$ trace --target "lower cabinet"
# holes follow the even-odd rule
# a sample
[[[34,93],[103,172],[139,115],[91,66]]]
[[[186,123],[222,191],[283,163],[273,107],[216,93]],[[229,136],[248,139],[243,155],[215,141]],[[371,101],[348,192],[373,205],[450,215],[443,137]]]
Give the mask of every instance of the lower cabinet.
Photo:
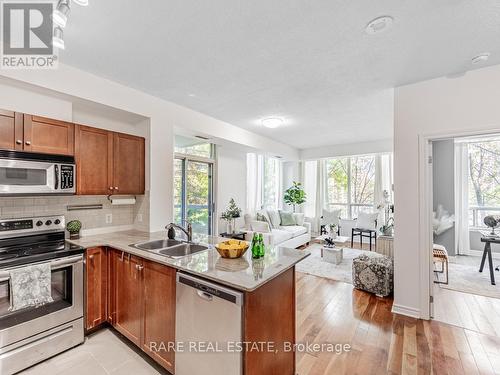
[[[85,310],[85,328],[88,330],[94,328],[107,321],[107,297],[108,281],[107,252],[106,248],[100,247],[86,249],[85,260],[86,267],[85,278],[86,297]]]
[[[104,322],[108,322],[118,331],[139,347],[169,372],[174,373],[174,364],[175,356],[173,350],[169,352],[169,343],[175,342],[175,286],[176,269],[143,259],[112,248],[97,247],[86,249],[86,313],[85,320],[87,329],[93,328]]]

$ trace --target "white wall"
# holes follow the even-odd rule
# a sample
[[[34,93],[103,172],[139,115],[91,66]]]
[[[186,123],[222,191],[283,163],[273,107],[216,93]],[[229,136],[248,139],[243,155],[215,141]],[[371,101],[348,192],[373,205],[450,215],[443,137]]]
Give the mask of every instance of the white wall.
[[[300,150],[300,160],[311,160],[344,156],[355,155],[379,153],[392,152],[393,150],[393,139],[383,139],[381,140],[376,140],[368,142],[351,143],[345,144],[340,144],[323,147],[304,149]],[[353,134],[353,138],[355,138],[356,134]]]
[[[429,290],[425,287],[426,281],[421,279],[420,274],[422,247],[419,237],[419,198],[422,193],[419,189],[419,159],[424,157],[419,154],[419,136],[441,136],[457,134],[472,134],[500,131],[500,65],[469,72],[463,77],[452,79],[440,78],[397,88],[395,94],[394,166],[395,173],[395,291],[394,310],[405,314],[425,317],[428,303]]]
[[[88,101],[129,112],[149,119],[150,131],[150,167],[149,190],[150,202],[149,219],[151,231],[161,230],[167,222],[172,221],[172,213],[173,139],[173,131],[174,127],[191,129],[201,135],[205,134],[262,150],[273,150],[277,154],[289,158],[298,158],[298,150],[280,143],[223,122],[189,109],[160,99],[136,90],[66,65],[60,64],[57,70],[3,70],[0,75],[6,78],[34,85],[31,91],[45,93],[49,90],[55,96],[63,94],[71,97],[78,101]],[[73,116],[68,111],[64,114],[57,112],[58,107],[40,105],[35,114],[71,121]],[[16,93],[15,87],[11,87],[1,93],[0,108],[23,111],[23,107],[15,108],[10,105],[11,95]],[[37,101],[35,97],[29,97],[28,101]]]
[[[226,231],[226,222],[220,219],[221,214],[227,207],[230,199],[233,198],[238,206],[242,209],[242,217],[236,220],[236,228],[242,226],[244,222],[243,217],[246,204],[246,152],[225,146],[219,146],[217,150],[217,193],[216,200],[217,208],[218,232],[221,233]]]

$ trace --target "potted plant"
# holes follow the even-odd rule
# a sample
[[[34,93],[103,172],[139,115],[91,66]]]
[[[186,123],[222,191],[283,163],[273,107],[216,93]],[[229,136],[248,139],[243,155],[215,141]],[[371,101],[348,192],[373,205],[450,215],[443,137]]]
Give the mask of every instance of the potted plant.
[[[70,234],[70,239],[76,239],[80,238],[80,232],[82,225],[82,223],[78,220],[71,220],[73,221],[69,221],[66,225],[66,228]]]
[[[302,204],[306,202],[306,194],[302,187],[300,183],[294,181],[292,186],[285,191],[284,196],[284,202],[293,207],[293,212],[297,211],[296,210],[296,206]]]
[[[229,202],[229,204],[226,210],[221,214],[221,218],[227,222],[227,233],[232,234],[234,233],[235,229],[235,219],[239,217],[240,217],[241,213],[242,210],[237,206],[233,198],[231,198]]]
[[[380,230],[383,234],[387,236],[391,236],[393,235],[394,223],[394,219],[395,218],[391,217],[387,220],[386,224],[381,227]]]

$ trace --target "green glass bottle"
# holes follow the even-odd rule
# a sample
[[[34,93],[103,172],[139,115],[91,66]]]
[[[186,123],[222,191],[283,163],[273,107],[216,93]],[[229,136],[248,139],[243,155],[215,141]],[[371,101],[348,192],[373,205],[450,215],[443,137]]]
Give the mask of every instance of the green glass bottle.
[[[259,254],[260,254],[259,249],[259,235],[258,233],[254,233],[252,240],[251,248],[252,254],[252,258],[256,259],[260,257]]]
[[[264,257],[265,253],[265,247],[264,243],[263,236],[262,234],[259,234],[259,256],[260,258]]]

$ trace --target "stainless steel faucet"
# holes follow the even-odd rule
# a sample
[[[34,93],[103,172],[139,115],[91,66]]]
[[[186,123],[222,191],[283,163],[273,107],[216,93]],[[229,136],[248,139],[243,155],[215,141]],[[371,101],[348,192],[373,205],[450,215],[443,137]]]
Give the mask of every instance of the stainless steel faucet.
[[[178,229],[184,233],[187,237],[188,242],[192,242],[192,226],[190,222],[186,220],[184,220],[182,221],[186,223],[186,228],[183,227],[175,223],[171,223],[166,226],[165,228],[167,231],[171,228],[175,228]]]

